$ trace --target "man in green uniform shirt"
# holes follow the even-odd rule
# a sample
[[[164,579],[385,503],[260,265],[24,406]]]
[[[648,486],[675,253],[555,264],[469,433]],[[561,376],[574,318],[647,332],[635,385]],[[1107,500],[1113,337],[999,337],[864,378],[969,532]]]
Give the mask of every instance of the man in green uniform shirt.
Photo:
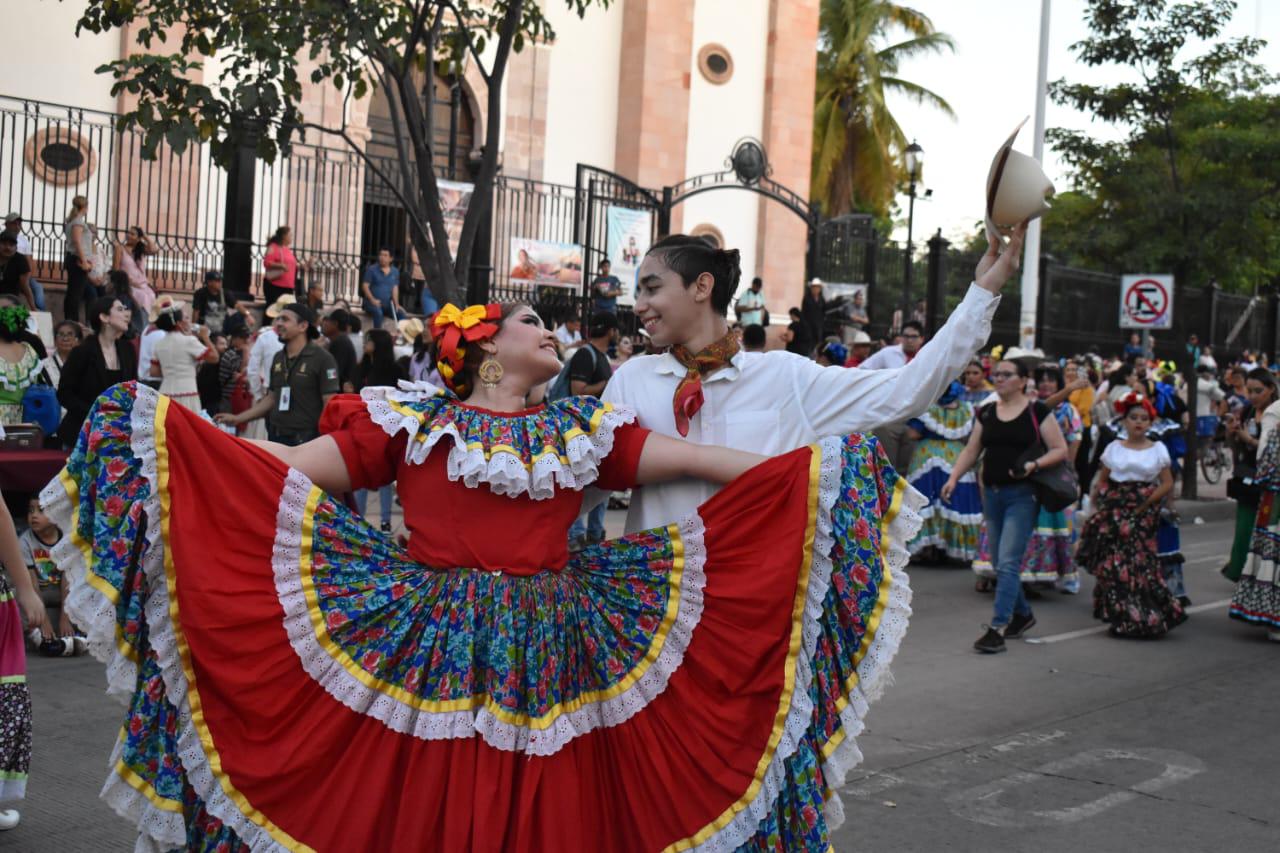
[[[273,327],[285,347],[275,355],[270,372],[269,392],[256,404],[241,414],[219,414],[217,420],[222,423],[240,424],[266,415],[269,437],[272,441],[291,446],[299,445],[319,436],[318,424],[325,405],[340,389],[337,363],[329,353],[313,342],[318,335],[314,315],[305,305],[295,303],[283,307]]]

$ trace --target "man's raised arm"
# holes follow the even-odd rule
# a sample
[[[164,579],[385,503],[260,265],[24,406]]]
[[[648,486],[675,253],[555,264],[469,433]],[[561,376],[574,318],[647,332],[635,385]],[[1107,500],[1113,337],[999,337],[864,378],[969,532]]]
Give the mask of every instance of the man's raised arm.
[[[922,414],[939,397],[950,382],[958,378],[968,363],[988,339],[1001,288],[1018,266],[1026,223],[1017,227],[1004,251],[993,241],[976,268],[975,279],[965,297],[935,336],[904,367],[871,371],[840,368],[804,367],[793,387],[814,431],[821,436],[867,431]]]

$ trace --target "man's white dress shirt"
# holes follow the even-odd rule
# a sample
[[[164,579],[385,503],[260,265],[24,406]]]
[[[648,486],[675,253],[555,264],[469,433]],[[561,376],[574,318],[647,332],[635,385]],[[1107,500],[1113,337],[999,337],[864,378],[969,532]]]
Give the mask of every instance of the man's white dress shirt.
[[[138,379],[146,381],[160,381],[162,377],[153,374],[152,365],[154,354],[155,345],[166,336],[166,332],[151,325],[141,337],[139,350]]]
[[[824,436],[863,432],[924,413],[987,340],[999,297],[973,284],[964,299],[935,337],[920,349],[910,363],[900,368],[869,371],[836,366],[824,367],[807,358],[780,350],[762,353],[738,352],[730,364],[703,379],[704,406],[692,419],[686,440],[776,456],[814,442]],[[615,372],[602,396],[605,401],[635,409],[639,426],[678,439],[672,403],[675,390],[686,371],[672,355],[632,357]],[[720,486],[698,480],[685,479],[634,489],[626,526],[629,533],[677,522],[714,494]]]
[[[249,363],[246,369],[246,377],[250,391],[255,402],[265,397],[269,390],[270,382],[270,372],[274,356],[285,346],[272,327],[266,326],[260,330],[250,350]]]
[[[876,370],[898,368],[908,364],[909,360],[900,345],[892,345],[883,348],[870,356],[858,365],[858,369],[867,370]]]

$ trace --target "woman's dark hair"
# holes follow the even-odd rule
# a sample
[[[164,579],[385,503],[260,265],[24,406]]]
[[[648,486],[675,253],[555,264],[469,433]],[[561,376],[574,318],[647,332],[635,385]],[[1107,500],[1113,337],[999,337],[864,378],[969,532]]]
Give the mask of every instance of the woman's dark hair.
[[[1030,371],[1026,363],[1022,361],[1017,361],[1006,359],[1002,359],[997,363],[1008,364],[1013,366],[1017,375],[1024,380],[1030,376]]]
[[[666,266],[678,274],[687,289],[702,273],[709,273],[713,279],[711,301],[713,309],[722,316],[726,316],[733,295],[737,290],[741,276],[740,253],[735,249],[719,249],[703,238],[688,235],[676,234],[661,239],[649,249],[648,255],[658,255]]]
[[[1255,381],[1267,387],[1274,393],[1277,391],[1277,382],[1275,377],[1270,370],[1266,368],[1259,367],[1248,371],[1246,375],[1246,381]]]
[[[478,344],[466,344],[462,368],[454,382],[455,387],[463,386],[468,393],[474,388],[477,369],[485,357],[486,353]],[[501,315],[498,320],[488,321],[497,325],[499,330],[508,319],[519,309],[526,307],[526,303],[518,302],[501,303]],[[372,330],[367,334],[372,335],[377,330]]]
[[[1065,382],[1062,370],[1055,365],[1042,365],[1035,370],[1034,376],[1037,385],[1046,378],[1051,379],[1055,384],[1058,391],[1062,391],[1065,387]]]
[[[116,302],[126,309],[130,309],[130,302],[118,295],[107,295],[100,298],[94,303],[90,318],[91,330],[96,334],[100,333],[103,327],[102,316],[109,315]]]
[[[373,351],[364,353],[361,360],[360,369],[362,385],[375,384],[394,384],[393,380],[399,376],[399,370],[394,349],[394,340],[390,332],[381,328],[369,330],[365,337],[365,342],[372,344]]]
[[[175,304],[168,310],[159,312],[154,324],[159,329],[166,332],[176,330],[183,319],[186,312],[180,304]]]
[[[413,352],[414,356],[427,352],[430,348],[430,337],[428,333],[422,332],[413,340]]]
[[[285,235],[291,231],[290,226],[280,226],[267,241],[268,245],[276,244],[277,245],[281,244]]]
[[[1108,378],[1111,388],[1127,384],[1130,376],[1134,370],[1132,362],[1125,362],[1112,372]]]
[[[108,271],[109,293],[114,296],[125,297],[131,296],[129,277],[121,270],[113,269]]]
[[[131,226],[129,230],[137,232],[138,242],[132,247],[131,252],[135,261],[140,263],[145,254],[145,247],[144,242],[146,235],[142,228],[136,225]]]

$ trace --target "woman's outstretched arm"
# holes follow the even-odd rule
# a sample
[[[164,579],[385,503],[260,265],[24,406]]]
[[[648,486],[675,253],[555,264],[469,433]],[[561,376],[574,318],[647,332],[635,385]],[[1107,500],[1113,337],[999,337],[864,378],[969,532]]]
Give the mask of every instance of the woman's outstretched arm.
[[[329,494],[340,495],[352,489],[350,475],[337,443],[330,435],[324,435],[298,446],[293,447],[269,441],[246,439],[252,444],[264,450],[305,475],[317,486]]]
[[[636,480],[640,485],[689,477],[720,484],[727,483],[742,473],[767,459],[768,457],[718,446],[702,445],[657,434],[652,432],[647,438],[638,463]]]

